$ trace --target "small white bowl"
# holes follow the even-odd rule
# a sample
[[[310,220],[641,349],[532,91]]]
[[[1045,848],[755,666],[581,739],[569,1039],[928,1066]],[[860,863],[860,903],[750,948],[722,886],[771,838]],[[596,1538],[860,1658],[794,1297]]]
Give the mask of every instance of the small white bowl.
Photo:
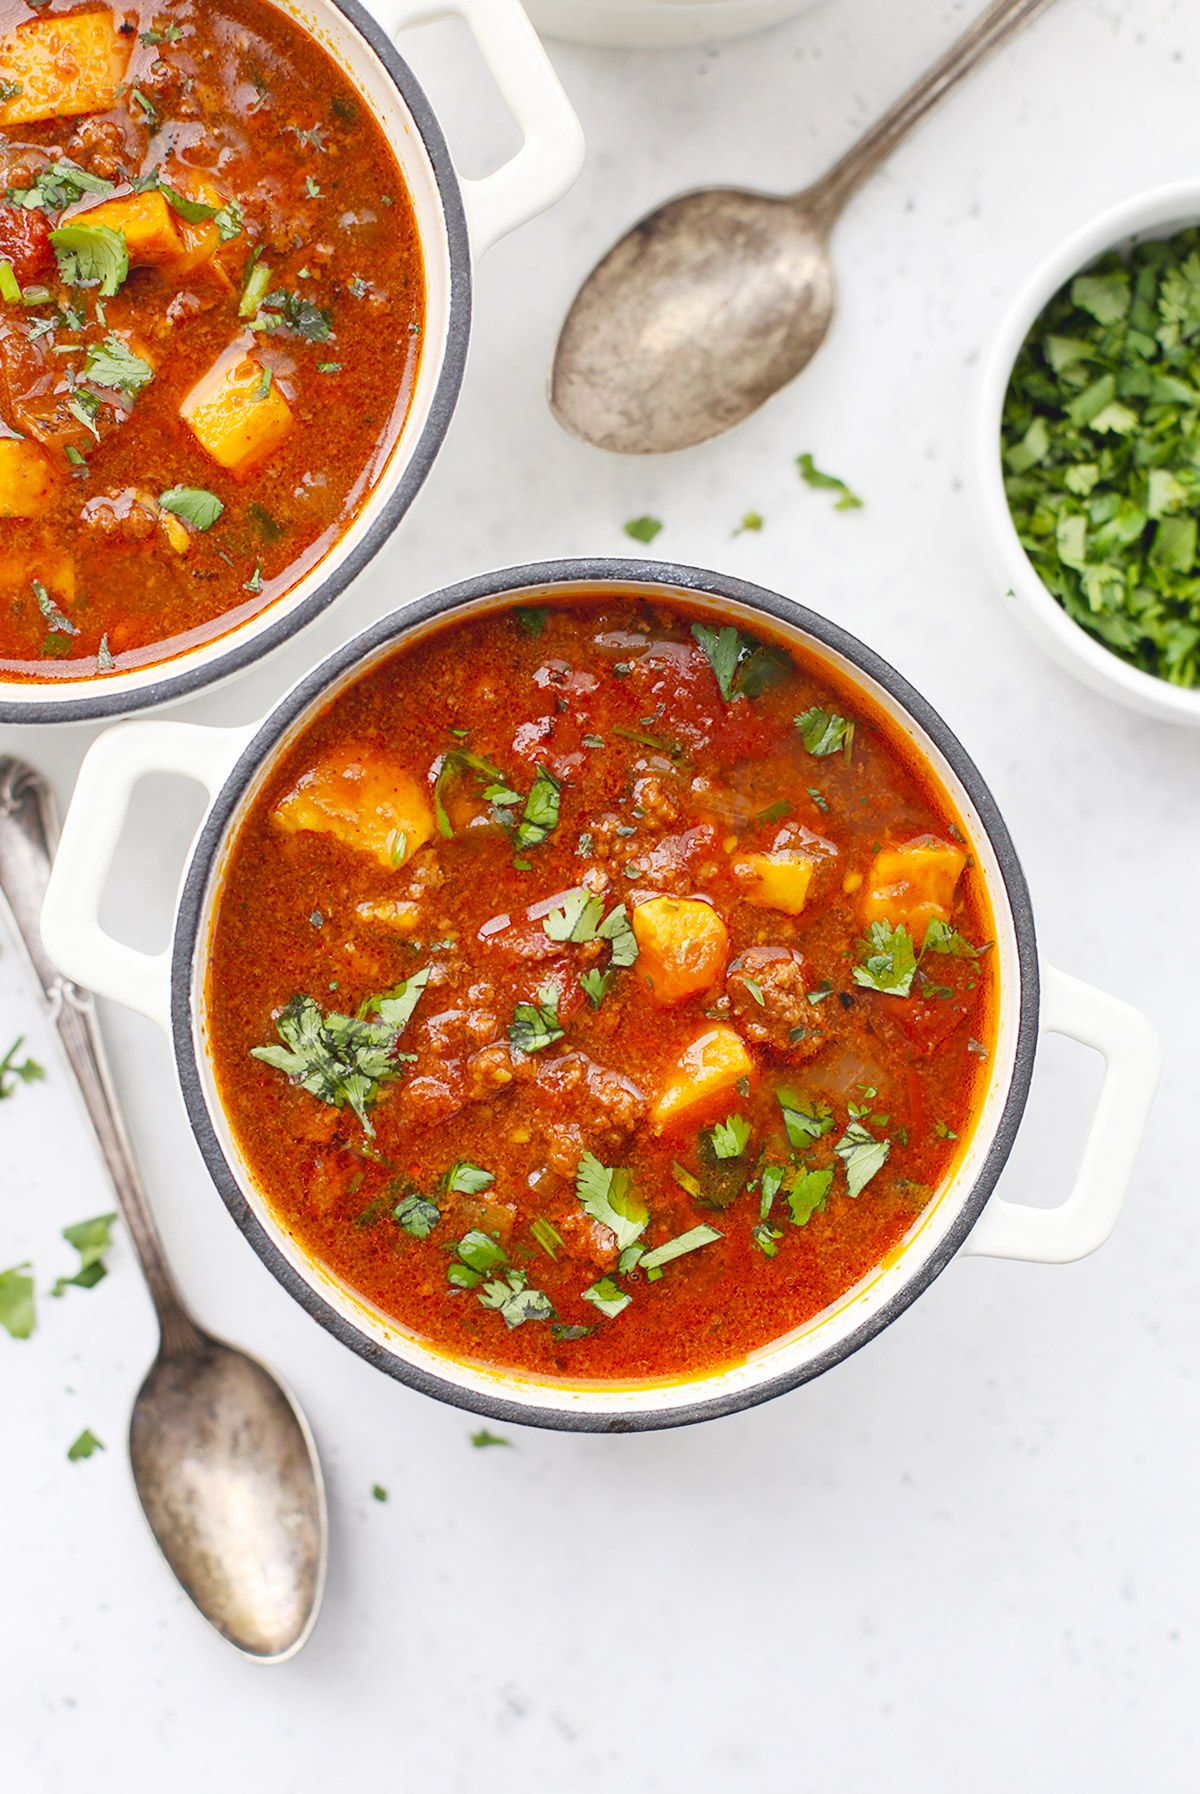
[[[978,410],[976,450],[976,484],[984,518],[1000,565],[1016,604],[1016,615],[1043,649],[1064,668],[1097,691],[1140,712],[1200,728],[1200,689],[1179,688],[1126,662],[1074,622],[1046,588],[1020,543],[1004,489],[1001,456],[1001,416],[1011,373],[1030,329],[1048,301],[1073,277],[1109,251],[1143,239],[1163,238],[1200,221],[1200,180],[1173,183],[1136,196],[1104,211],[1070,236],[1034,270],[1010,306],[984,365]]]

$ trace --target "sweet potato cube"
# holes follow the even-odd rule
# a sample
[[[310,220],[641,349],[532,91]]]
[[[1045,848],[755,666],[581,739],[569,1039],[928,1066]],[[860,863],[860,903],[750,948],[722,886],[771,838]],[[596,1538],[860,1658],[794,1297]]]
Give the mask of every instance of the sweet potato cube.
[[[263,364],[255,357],[236,348],[221,358],[185,397],[179,412],[209,456],[238,477],[244,477],[277,447],[293,423],[292,412],[276,381],[267,381]]]
[[[710,988],[723,975],[728,949],[728,932],[722,919],[710,905],[700,900],[659,897],[638,905],[633,911],[632,925],[639,947],[638,974],[649,986],[654,1000],[662,1006],[672,1006]]]
[[[85,223],[91,226],[103,226],[123,234],[130,266],[158,266],[176,262],[184,248],[174,214],[160,190],[152,190],[102,202],[72,216],[71,222]]]
[[[136,37],[120,35],[111,9],[51,16],[25,21],[0,38],[0,79],[5,91],[17,90],[0,107],[0,128],[111,110],[127,68]]]
[[[70,555],[58,548],[0,548],[0,601],[6,602],[14,598],[32,599],[35,580],[45,588],[48,596],[68,611],[76,596],[76,580],[74,563]]]
[[[809,856],[790,848],[743,855],[733,862],[732,869],[735,877],[742,883],[745,899],[752,904],[793,916],[802,913],[815,868],[815,861]]]
[[[172,272],[180,277],[211,263],[221,246],[220,230],[213,218],[192,223],[179,216],[176,220],[181,245],[180,252],[172,264]],[[219,210],[226,204],[226,197],[211,179],[203,173],[190,169],[183,173],[170,172],[167,177],[173,187],[185,198]],[[232,284],[218,264],[213,270],[225,284]]]
[[[48,457],[37,443],[26,440],[0,438],[0,517],[35,517],[43,514],[53,502],[57,482]]]
[[[426,791],[404,767],[370,747],[352,745],[327,752],[274,807],[273,822],[285,832],[305,831],[330,834],[343,845],[369,855],[387,870],[399,868],[434,834],[435,820]]]
[[[880,920],[906,927],[919,948],[931,919],[949,922],[956,885],[967,861],[964,849],[929,835],[923,835],[898,846],[885,848],[875,856],[864,892],[863,917],[865,925]]]
[[[662,1132],[687,1113],[732,1088],[755,1068],[741,1037],[728,1026],[716,1025],[695,1038],[684,1051],[651,1108],[651,1119],[655,1131]]]

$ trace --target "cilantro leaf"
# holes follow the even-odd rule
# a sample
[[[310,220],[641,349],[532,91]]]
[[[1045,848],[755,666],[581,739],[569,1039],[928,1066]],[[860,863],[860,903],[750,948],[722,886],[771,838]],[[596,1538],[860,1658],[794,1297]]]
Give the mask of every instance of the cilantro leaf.
[[[103,1257],[111,1245],[111,1227],[116,1218],[116,1213],[108,1213],[70,1225],[62,1230],[62,1237],[75,1248],[79,1256],[79,1264],[73,1276],[60,1276],[56,1281],[51,1292],[54,1297],[61,1297],[67,1287],[72,1286],[88,1289],[99,1283],[108,1273]]]
[[[500,1447],[512,1448],[512,1442],[508,1438],[494,1433],[485,1427],[478,1430],[470,1435],[470,1443],[475,1448]]]
[[[720,1231],[706,1223],[702,1223],[646,1252],[640,1257],[639,1268],[651,1275],[673,1260],[697,1250],[723,1237]]]
[[[159,495],[158,501],[160,508],[173,514],[200,531],[207,531],[220,518],[225,508],[223,502],[208,490],[177,485]]]
[[[737,629],[730,625],[720,630],[698,622],[692,625],[692,634],[704,653],[716,679],[722,698],[727,702],[731,702],[734,695],[734,678],[743,650],[743,641]]]
[[[538,606],[515,606],[513,613],[523,633],[535,640],[541,636],[547,617],[546,608]]]
[[[849,761],[851,754],[855,730],[854,722],[834,712],[830,712],[818,706],[813,706],[794,718],[794,725],[800,732],[805,749],[812,757],[828,757],[842,750]]]
[[[310,342],[327,342],[333,335],[332,313],[297,293],[281,289],[264,294],[250,322],[250,327],[276,334],[283,332],[301,337]]]
[[[0,1272],[0,1325],[15,1339],[28,1339],[36,1329],[36,1315],[34,1293],[34,1281],[24,1263]]]
[[[419,1240],[427,1239],[441,1218],[441,1212],[436,1202],[417,1191],[408,1191],[392,1210],[392,1219],[405,1231]]]
[[[89,1458],[96,1452],[106,1450],[102,1441],[88,1428],[84,1428],[68,1449],[66,1454],[69,1461],[74,1462]]]
[[[805,1151],[814,1141],[830,1131],[833,1125],[832,1110],[825,1104],[806,1095],[781,1087],[776,1090],[776,1099],[780,1107],[789,1143],[797,1152]]]
[[[50,232],[50,242],[55,252],[60,277],[65,284],[78,287],[97,286],[102,297],[114,297],[129,274],[129,264],[124,234],[103,225],[89,225],[84,222],[71,222]]]
[[[796,463],[801,479],[811,488],[836,492],[839,496],[834,506],[834,510],[843,511],[862,508],[864,501],[854,493],[842,479],[817,469],[812,454],[805,452],[796,457]]]
[[[552,981],[547,981],[538,990],[536,1003],[520,1002],[515,1005],[513,1020],[506,1031],[513,1046],[527,1055],[544,1049],[562,1036],[564,1031],[559,1019],[560,988]]]
[[[110,332],[102,343],[94,343],[89,346],[83,366],[84,378],[101,387],[121,391],[133,397],[154,378],[154,368],[130,349],[115,333]]]
[[[524,1270],[513,1268],[506,1271],[502,1277],[486,1282],[478,1292],[478,1299],[485,1308],[497,1310],[508,1328],[512,1330],[528,1321],[553,1321],[556,1317],[556,1312],[548,1296],[542,1291],[528,1285],[527,1275]]]
[[[0,1061],[0,1100],[10,1097],[16,1089],[18,1083],[27,1084],[43,1080],[46,1074],[41,1064],[28,1055],[18,1063],[17,1056],[23,1046],[25,1037],[21,1035],[16,1039]]]
[[[594,1010],[599,1008],[612,982],[614,975],[612,968],[602,972],[592,967],[580,975],[580,984]]]
[[[368,1019],[373,1015],[398,1034],[406,1027],[431,976],[432,966],[425,966],[388,990],[368,999],[360,1006],[359,1019]]]
[[[627,1169],[605,1167],[591,1152],[585,1152],[580,1159],[576,1174],[576,1195],[586,1214],[611,1230],[616,1238],[618,1249],[623,1251],[640,1238],[649,1220],[648,1209],[634,1192],[632,1173]]]
[[[661,521],[650,516],[642,516],[626,522],[624,529],[627,536],[645,545],[651,543],[664,527]]]
[[[856,1199],[863,1189],[882,1168],[890,1153],[890,1141],[875,1139],[859,1119],[851,1121],[842,1137],[835,1145],[834,1150],[843,1163],[846,1171],[848,1194]]]
[[[559,821],[561,783],[539,763],[535,769],[535,778],[525,805],[522,818],[516,830],[515,841],[517,848],[523,850],[541,844]]]
[[[582,943],[595,939],[598,925],[603,915],[603,899],[578,886],[566,893],[561,907],[550,911],[543,919],[542,926],[548,938],[559,942]]]
[[[719,629],[698,622],[692,625],[692,635],[704,653],[717,681],[722,698],[728,703],[740,697],[755,698],[785,673],[789,664],[783,650],[761,644],[730,626]]]
[[[390,1022],[384,1016],[374,1021],[335,1012],[323,1013],[314,998],[298,993],[275,1016],[276,1029],[283,1044],[251,1048],[251,1056],[287,1075],[290,1080],[332,1107],[350,1106],[369,1138],[375,1134],[368,1113],[382,1086],[402,1076],[404,1056],[396,1051],[402,1025]],[[408,998],[401,998],[393,1014],[404,1011]],[[381,1011],[392,999],[380,999]],[[408,1004],[404,1019],[412,1012]]]
[[[825,1208],[834,1173],[832,1166],[819,1169],[799,1168],[785,1179],[784,1192],[793,1225],[805,1226],[814,1214]]]
[[[632,1298],[616,1281],[612,1276],[606,1275],[582,1292],[582,1298],[592,1304],[606,1318],[614,1318],[630,1305]]]
[[[494,803],[520,802],[519,793],[510,793],[504,783],[504,774],[491,761],[464,748],[452,748],[443,755],[434,785],[434,799],[435,815],[440,833],[447,839],[453,838],[454,831],[445,807],[444,794],[450,782],[468,772],[491,783],[484,793],[485,800]]]
[[[948,923],[938,918],[932,918],[927,927],[921,950],[921,957],[931,951],[939,954],[967,958],[978,958],[989,950],[990,942],[977,948]]]
[[[597,935],[611,944],[610,967],[619,969],[626,968],[635,963],[639,955],[638,943],[625,903],[620,903],[609,913],[597,929]]]
[[[718,1159],[729,1160],[740,1158],[751,1137],[751,1124],[743,1115],[731,1114],[722,1122],[717,1123],[709,1132],[713,1152]]]
[[[458,1161],[443,1175],[442,1182],[444,1188],[451,1193],[477,1194],[487,1190],[495,1181],[495,1173],[469,1161]]]
[[[870,924],[867,937],[861,944],[866,956],[862,962],[853,968],[853,979],[858,986],[900,997],[908,997],[911,993],[917,962],[911,935],[903,924],[893,927],[888,921],[878,920]]]

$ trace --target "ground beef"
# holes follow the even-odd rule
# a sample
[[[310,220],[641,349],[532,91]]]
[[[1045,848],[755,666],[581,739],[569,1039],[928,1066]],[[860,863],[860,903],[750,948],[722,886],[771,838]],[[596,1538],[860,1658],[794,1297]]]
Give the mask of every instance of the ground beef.
[[[568,1053],[538,1068],[534,1081],[540,1108],[544,1113],[543,1136],[548,1164],[563,1176],[573,1176],[584,1151],[591,1151],[601,1158],[619,1151],[645,1112],[646,1101],[640,1090],[626,1077],[597,1064],[581,1053]]]
[[[786,947],[761,946],[749,949],[737,958],[727,972],[726,985],[734,1025],[748,1039],[767,1048],[792,1063],[811,1058],[821,1047],[823,1036],[815,1006],[809,1004],[801,954]]]

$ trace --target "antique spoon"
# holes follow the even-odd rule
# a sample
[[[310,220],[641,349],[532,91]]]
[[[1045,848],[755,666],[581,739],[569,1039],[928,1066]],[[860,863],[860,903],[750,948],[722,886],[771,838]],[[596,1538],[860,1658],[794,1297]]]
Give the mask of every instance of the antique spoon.
[[[795,196],[779,197],[733,188],[709,188],[679,197],[653,211],[618,241],[581,286],[561,330],[552,370],[550,403],[564,427],[597,447],[628,454],[660,453],[702,443],[744,419],[804,368],[824,341],[834,312],[834,279],[829,250],[829,233],[849,198],[927,113],[988,55],[1049,5],[1052,0],[995,0],[949,50],[819,181]]]
[[[27,952],[107,1166],[155,1307],[161,1333],[159,1351],[133,1406],[129,1446],[136,1488],[154,1536],[181,1585],[207,1620],[239,1651],[258,1662],[279,1662],[299,1651],[316,1621],[326,1568],[327,1528],[323,1480],[310,1428],[290,1394],[264,1364],[205,1333],[191,1318],[167,1264],[115,1096],[91,995],[57,973],[41,942],[39,916],[57,834],[52,795],[38,773],[14,758],[0,758],[0,904]]]

